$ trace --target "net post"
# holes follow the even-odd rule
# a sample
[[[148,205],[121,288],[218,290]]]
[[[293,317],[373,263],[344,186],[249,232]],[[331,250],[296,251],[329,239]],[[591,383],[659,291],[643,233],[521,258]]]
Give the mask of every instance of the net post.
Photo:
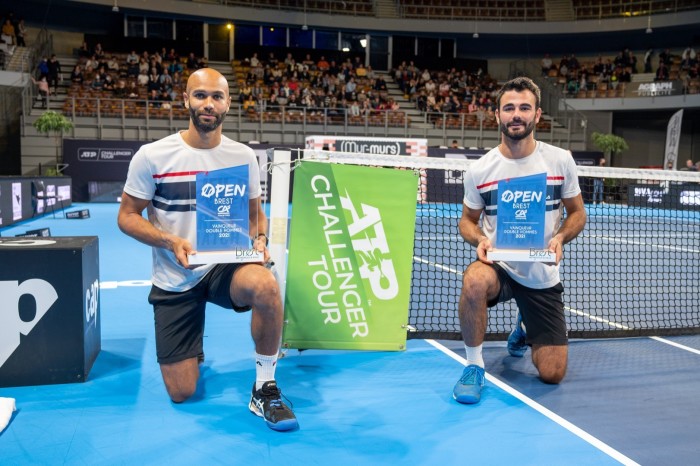
[[[275,265],[275,275],[281,290],[282,303],[285,302],[287,261],[288,216],[289,201],[289,188],[291,168],[291,151],[275,149],[273,153],[272,161],[270,211],[270,242],[269,247],[271,258]]]

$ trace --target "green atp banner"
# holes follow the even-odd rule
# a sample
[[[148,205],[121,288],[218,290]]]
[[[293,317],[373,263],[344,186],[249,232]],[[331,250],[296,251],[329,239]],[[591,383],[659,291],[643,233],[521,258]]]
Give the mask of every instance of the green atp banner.
[[[305,349],[405,350],[416,213],[417,176],[413,171],[312,162],[302,162],[295,171],[286,289],[283,347]]]

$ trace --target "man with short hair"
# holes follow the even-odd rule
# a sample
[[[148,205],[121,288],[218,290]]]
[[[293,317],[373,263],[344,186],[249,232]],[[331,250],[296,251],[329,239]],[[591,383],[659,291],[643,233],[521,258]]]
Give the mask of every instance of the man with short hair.
[[[487,308],[514,298],[519,309],[516,326],[508,340],[508,349],[511,355],[522,358],[528,346],[532,345],[532,359],[542,381],[555,384],[560,382],[566,373],[568,349],[567,333],[558,264],[563,256],[563,246],[577,236],[584,228],[586,217],[574,161],[570,152],[534,139],[534,130],[541,116],[539,87],[529,78],[519,77],[505,83],[496,96],[497,108],[495,114],[502,135],[500,144],[471,165],[464,176],[464,205],[459,227],[460,235],[476,249],[477,259],[468,266],[464,274],[459,306],[459,319],[468,362],[453,390],[455,401],[468,404],[480,402],[485,375],[482,346],[487,326]],[[555,256],[555,263],[531,262],[492,262],[486,255],[495,245],[498,213],[499,180],[546,174],[545,245]]]
[[[255,347],[256,378],[248,408],[255,414],[264,418],[270,428],[282,431],[296,429],[298,425],[295,415],[283,401],[274,377],[282,332],[283,308],[279,287],[271,271],[261,263],[190,266],[189,256],[195,252],[196,224],[196,195],[191,189],[198,173],[238,166],[248,166],[249,230],[253,247],[264,254],[264,262],[269,262],[266,233],[268,224],[261,202],[261,192],[257,159],[253,150],[222,135],[222,123],[230,107],[231,100],[227,80],[217,71],[207,67],[191,73],[183,96],[185,107],[189,109],[190,121],[187,129],[140,148],[131,161],[118,216],[118,224],[123,233],[153,247],[152,288],[148,298],[154,309],[157,355],[166,389],[173,402],[178,403],[185,401],[195,393],[200,373],[199,364],[203,359],[203,338],[206,302],[210,302],[237,312],[252,311],[251,332]],[[148,212],[148,220],[141,215],[145,208]]]

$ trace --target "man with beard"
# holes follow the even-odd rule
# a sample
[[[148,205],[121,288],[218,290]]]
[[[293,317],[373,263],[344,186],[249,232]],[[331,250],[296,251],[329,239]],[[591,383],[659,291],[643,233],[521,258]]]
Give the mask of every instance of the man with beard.
[[[195,393],[200,373],[199,365],[203,360],[203,334],[207,301],[237,312],[252,311],[251,332],[255,347],[256,380],[253,386],[249,410],[264,419],[270,428],[282,431],[296,429],[298,425],[295,415],[284,402],[274,377],[282,331],[283,311],[279,287],[271,271],[260,263],[190,266],[188,255],[193,254],[196,234],[196,173],[244,165],[248,165],[249,181],[249,230],[253,247],[264,254],[265,263],[270,257],[267,248],[267,219],[262,208],[259,169],[254,152],[248,147],[222,135],[222,124],[231,102],[228,83],[220,73],[210,68],[203,68],[190,74],[183,97],[190,114],[190,123],[187,129],[140,148],[131,161],[118,216],[118,224],[123,233],[153,247],[152,287],[148,301],[154,308],[157,358],[168,394],[173,402],[182,403]],[[141,215],[145,208],[148,213],[148,220]]]
[[[505,83],[496,96],[496,117],[501,133],[501,143],[470,166],[464,177],[463,213],[459,223],[460,235],[476,249],[477,257],[465,270],[459,305],[459,319],[467,357],[466,369],[452,391],[457,402],[470,404],[479,402],[484,381],[484,364],[482,346],[487,326],[487,308],[514,298],[519,308],[516,326],[508,339],[508,351],[513,356],[522,358],[528,346],[532,346],[532,360],[543,382],[557,384],[563,379],[567,366],[568,344],[559,273],[559,263],[563,255],[563,245],[574,239],[584,228],[586,217],[574,161],[570,152],[536,140],[533,131],[541,116],[539,87],[530,78],[520,77]],[[546,206],[544,230],[546,248],[555,255],[555,263],[531,262],[492,262],[487,257],[487,252],[495,246],[498,210],[499,181],[546,173]],[[564,208],[567,214],[562,222]]]

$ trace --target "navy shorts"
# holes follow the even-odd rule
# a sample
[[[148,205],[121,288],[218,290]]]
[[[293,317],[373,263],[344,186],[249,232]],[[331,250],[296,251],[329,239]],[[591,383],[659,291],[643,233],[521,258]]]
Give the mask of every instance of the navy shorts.
[[[211,302],[227,309],[232,309],[238,312],[249,311],[250,307],[240,307],[231,302],[229,289],[234,273],[241,264],[219,264],[214,267],[196,286],[189,290],[182,292],[171,292],[152,286],[148,299],[154,310],[156,345],[158,363],[163,364],[173,363],[203,355],[203,339],[206,303]]]
[[[562,296],[564,288],[560,282],[552,287],[543,289],[535,289],[524,286],[513,280],[507,272],[497,264],[492,264],[493,269],[497,272],[500,284],[500,291],[497,298],[488,303],[489,308],[499,303],[514,299],[522,316],[523,322],[526,329],[527,341],[529,345],[535,344],[548,345],[568,345],[568,335],[564,311]]]

